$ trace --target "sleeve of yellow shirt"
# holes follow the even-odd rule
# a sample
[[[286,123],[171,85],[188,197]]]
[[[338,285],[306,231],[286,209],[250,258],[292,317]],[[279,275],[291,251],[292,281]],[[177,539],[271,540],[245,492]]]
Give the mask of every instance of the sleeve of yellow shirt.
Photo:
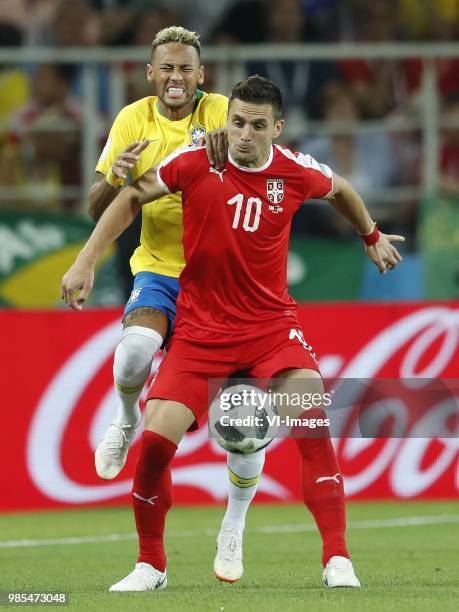
[[[96,167],[96,172],[107,175],[111,167],[121,152],[125,150],[127,146],[136,140],[134,127],[135,125],[133,110],[129,105],[120,111],[113,124],[110,131],[109,136],[102,152]]]
[[[214,124],[212,129],[225,128],[227,124],[228,104],[228,97],[221,95],[216,95],[215,106],[211,114],[211,119]]]

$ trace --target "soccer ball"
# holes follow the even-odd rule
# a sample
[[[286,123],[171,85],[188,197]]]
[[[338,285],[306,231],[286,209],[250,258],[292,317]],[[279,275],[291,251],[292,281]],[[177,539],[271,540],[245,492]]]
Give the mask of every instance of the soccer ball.
[[[268,394],[256,387],[245,384],[238,384],[222,390],[212,402],[209,412],[209,429],[210,437],[214,438],[221,447],[228,451],[246,454],[258,451],[267,446],[275,436],[278,428],[277,415],[277,408],[270,403]]]

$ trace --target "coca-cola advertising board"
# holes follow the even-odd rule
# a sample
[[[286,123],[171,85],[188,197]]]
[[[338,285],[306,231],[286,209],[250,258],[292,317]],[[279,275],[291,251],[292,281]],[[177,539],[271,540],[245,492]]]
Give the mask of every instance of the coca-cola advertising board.
[[[112,363],[114,350],[121,337],[120,310],[103,310],[32,312],[4,311],[0,313],[1,335],[2,416],[1,437],[2,458],[0,510],[4,511],[84,505],[125,504],[128,500],[139,444],[132,446],[125,469],[113,482],[102,481],[96,476],[92,455],[114,412],[116,397],[112,384]],[[316,304],[300,306],[300,316],[305,338],[316,350],[324,377],[356,378],[459,379],[459,302],[438,304]],[[459,489],[459,443],[457,437],[408,437],[367,438],[335,438],[334,442],[344,479],[347,496],[354,499],[372,499],[455,498]],[[173,463],[174,498],[176,503],[212,503],[225,501],[227,487],[226,454],[209,435],[206,426],[184,437]],[[256,501],[300,501],[299,454],[290,439],[275,439],[270,446]],[[160,362],[157,355],[152,369]]]

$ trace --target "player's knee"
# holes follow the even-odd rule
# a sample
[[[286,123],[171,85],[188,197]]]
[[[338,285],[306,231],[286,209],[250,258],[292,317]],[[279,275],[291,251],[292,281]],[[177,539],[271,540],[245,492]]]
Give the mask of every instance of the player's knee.
[[[185,433],[194,422],[194,416],[190,409],[181,403],[169,400],[156,399],[147,400],[145,415],[145,429],[153,431],[175,443],[178,444]]]
[[[151,363],[154,353],[157,349],[157,343],[152,342],[150,338],[146,336],[138,334],[129,334],[124,336],[122,340],[116,349],[114,366],[121,375],[126,378],[130,378],[138,374],[147,368]]]
[[[124,336],[120,346],[122,346],[127,362],[133,364],[133,365],[144,366],[153,360],[153,350],[156,349],[156,344],[152,345],[150,338],[137,334],[130,334]]]

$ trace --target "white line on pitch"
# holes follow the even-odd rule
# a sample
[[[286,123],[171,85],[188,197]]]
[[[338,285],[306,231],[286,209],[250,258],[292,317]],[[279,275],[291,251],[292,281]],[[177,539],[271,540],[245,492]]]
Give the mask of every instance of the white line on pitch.
[[[412,526],[443,524],[459,523],[459,515],[439,515],[435,516],[420,516],[404,517],[388,519],[380,519],[356,521],[347,521],[347,529],[373,529]],[[276,525],[260,527],[253,530],[259,533],[286,533],[310,531],[315,531],[317,526],[309,524],[293,524],[289,525]]]
[[[0,548],[11,548],[45,546],[66,545],[110,542],[114,542],[137,539],[137,534],[133,532],[127,533],[116,533],[104,535],[66,537],[58,538],[12,540],[8,541],[0,541]],[[434,516],[418,516],[356,521],[348,521],[347,529],[373,529],[430,525],[459,523],[459,515],[450,515],[446,514]],[[269,525],[246,529],[250,533],[259,533],[263,534],[282,533],[313,532],[318,528],[313,524],[283,524],[278,525]],[[197,529],[193,530],[170,530],[166,532],[168,538],[175,537],[216,536],[218,530],[210,529]]]

